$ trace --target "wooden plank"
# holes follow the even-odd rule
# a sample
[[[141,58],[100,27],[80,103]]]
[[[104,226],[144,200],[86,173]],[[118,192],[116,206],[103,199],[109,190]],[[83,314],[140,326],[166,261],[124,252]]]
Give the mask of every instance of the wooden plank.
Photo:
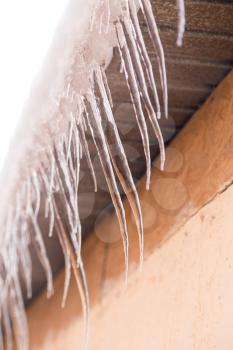
[[[203,106],[174,140],[170,146],[173,151],[173,157],[169,156],[164,173],[159,172],[156,161],[153,167],[150,191],[145,191],[145,178],[138,183],[138,189],[144,215],[150,218],[155,218],[154,222],[145,228],[145,249],[146,255],[150,255],[156,248],[167,241],[183,224],[229,185],[233,180],[233,73],[231,73],[217,89]],[[100,303],[105,294],[109,292],[116,283],[122,283],[123,279],[124,266],[123,251],[116,216],[108,215],[100,224],[93,234],[84,244],[83,253],[91,297],[92,305]],[[76,329],[74,325],[81,327],[78,321],[80,314],[79,302],[74,283],[72,283],[67,308],[61,312],[59,306],[61,295],[61,275],[54,285],[59,292],[48,302],[43,294],[31,307],[28,312],[32,348],[36,347],[42,349],[60,349],[59,344],[55,345],[57,336],[65,329],[69,329],[75,340]],[[138,262],[138,240],[135,226],[128,203],[124,202],[128,223],[130,246],[130,262]],[[69,336],[67,342],[63,335],[63,344],[69,344]],[[38,330],[38,321],[40,325]],[[107,287],[107,291],[103,287]]]
[[[191,116],[192,116],[196,109],[192,108],[181,108],[169,107],[169,117],[168,119],[164,118],[161,118],[159,122],[161,127],[164,128],[170,128],[175,126],[175,127],[178,131]],[[117,125],[123,124],[122,125],[126,124],[130,128],[135,125],[135,117],[132,113],[133,108],[131,102],[129,103],[130,102],[124,103],[115,103],[114,106],[114,117],[117,122]]]
[[[189,120],[192,115],[193,115],[197,108],[197,106],[194,107],[196,108],[190,108],[184,107],[178,108],[172,107],[174,108],[169,108],[169,116],[168,121],[170,117],[172,119],[172,123],[174,122],[176,126],[177,131],[182,127],[183,127],[185,123]],[[165,125],[169,125],[167,124],[166,123],[166,119],[161,119],[160,123],[161,127],[165,122]]]
[[[198,60],[190,59],[183,59],[179,57],[170,57],[168,56],[166,60],[167,78],[169,84],[173,86],[182,86],[195,88],[202,87],[213,87],[217,85],[227,74],[232,67],[230,64],[224,64],[213,62],[207,62]],[[109,79],[117,82],[120,78],[119,76],[120,70],[120,63],[117,65],[112,65],[109,71],[108,75]],[[159,76],[157,67],[157,63],[156,59],[152,55],[152,59],[153,67],[155,72],[156,80],[159,81]],[[119,58],[117,54],[116,59]]]
[[[186,30],[189,31],[212,33],[216,33],[228,35],[232,36],[233,30],[233,5],[232,1],[216,1],[218,2],[210,1],[195,1],[185,0],[186,18]],[[163,26],[169,27],[175,29],[177,28],[177,11],[176,0],[153,0],[152,4],[155,16],[157,20],[158,25]]]
[[[205,100],[209,95],[212,90],[208,87],[202,87],[194,88],[196,87],[176,86],[168,85],[168,90],[169,102],[170,108],[194,108],[198,106],[205,101]],[[111,93],[114,103],[126,102],[130,102],[131,98],[126,84],[122,76],[121,80],[120,76],[118,81],[109,79],[109,84],[111,91]],[[160,88],[158,88],[158,92],[161,99],[162,93]]]
[[[182,48],[177,47],[175,43],[176,43],[177,32],[172,30],[164,29],[160,31],[161,40],[164,46],[164,49],[167,57],[172,56],[201,60],[214,61],[227,61],[232,62],[233,52],[233,37],[215,34],[213,35],[206,35],[205,33],[185,32],[184,43]],[[144,30],[147,46],[151,54],[153,53],[153,48],[149,39],[148,34],[146,37],[146,29]]]
[[[168,57],[166,61],[167,75],[168,80],[169,84],[177,86],[182,86],[191,87],[195,88],[208,86],[209,87],[215,87],[229,72],[232,67],[232,64],[224,64],[212,62],[208,62],[191,59],[187,59],[177,58]]]

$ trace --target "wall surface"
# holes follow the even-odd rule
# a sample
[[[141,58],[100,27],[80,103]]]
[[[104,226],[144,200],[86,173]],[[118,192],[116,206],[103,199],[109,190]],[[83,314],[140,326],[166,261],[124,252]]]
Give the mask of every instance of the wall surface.
[[[233,305],[232,301],[233,287],[233,187],[229,187],[226,191],[219,195],[202,209],[193,217],[168,241],[160,249],[156,249],[152,255],[146,260],[142,273],[135,271],[130,274],[127,290],[123,290],[121,284],[116,285],[108,294],[106,289],[102,300],[92,311],[90,342],[90,349],[134,350],[196,349],[200,350],[217,349],[231,350],[233,346],[232,330],[233,326]],[[31,310],[38,318],[31,319],[31,325],[37,328],[37,335],[34,328],[32,349],[45,350],[71,350],[80,348],[82,336],[82,320],[75,315],[78,310],[78,299],[74,292],[76,288],[73,282],[71,289],[67,307],[63,310],[59,309],[59,303],[60,293],[56,294],[56,302],[36,305]],[[43,341],[41,341],[41,332],[43,332]],[[42,313],[44,321],[40,319]],[[59,287],[59,279],[56,287]]]
[[[161,173],[154,164],[152,175],[151,191],[145,191],[145,179],[137,185],[144,215],[145,235],[145,261],[142,273],[137,270],[138,256],[138,243],[136,231],[128,203],[125,203],[130,243],[130,268],[128,287],[124,289],[123,277],[124,267],[123,250],[116,218],[113,214],[105,217],[85,243],[83,249],[83,256],[90,294],[91,306],[91,316],[90,349],[105,350],[125,350],[131,348],[137,350],[168,350],[172,349],[199,350],[219,349],[232,350],[233,307],[232,303],[233,285],[233,141],[233,74],[231,73],[196,114],[185,128],[175,139],[169,147],[165,172]],[[47,300],[44,294],[35,301],[28,310],[29,328],[31,340],[30,349],[51,350],[71,350],[81,348],[83,327],[80,299],[75,282],[71,283],[66,308],[60,309],[64,279],[63,272],[55,281],[55,295],[51,300]]]
[[[96,309],[93,313],[92,331],[90,339],[90,349],[105,349],[120,350],[135,349],[139,350],[190,349],[206,350],[213,349],[220,349],[229,350],[233,349],[233,339],[232,335],[233,323],[233,305],[232,301],[233,285],[233,187],[220,195],[192,218],[164,245],[153,253],[146,261],[141,275],[134,273],[130,276],[128,290],[121,293],[119,288],[115,288]],[[63,337],[71,338],[74,332],[63,332]]]

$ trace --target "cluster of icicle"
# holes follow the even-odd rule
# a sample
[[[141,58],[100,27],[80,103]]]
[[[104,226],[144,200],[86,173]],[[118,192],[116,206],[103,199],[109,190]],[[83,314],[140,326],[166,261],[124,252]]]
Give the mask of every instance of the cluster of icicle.
[[[139,198],[114,118],[112,110],[113,103],[104,68],[93,60],[87,77],[88,87],[84,93],[77,92],[70,79],[67,85],[67,90],[61,102],[65,107],[64,117],[69,118],[69,130],[65,134],[61,132],[53,141],[53,145],[46,153],[47,161],[41,161],[40,167],[31,173],[21,185],[16,195],[15,204],[10,207],[5,224],[3,245],[0,250],[0,316],[1,322],[0,349],[13,349],[14,340],[20,350],[28,349],[27,323],[21,287],[23,281],[30,299],[32,292],[32,266],[29,246],[34,246],[47,277],[47,292],[50,297],[53,293],[53,281],[52,270],[48,259],[39,217],[48,222],[48,236],[57,233],[65,258],[65,279],[62,305],[65,305],[72,269],[79,289],[83,307],[85,326],[84,348],[87,348],[89,315],[89,304],[88,291],[81,254],[82,233],[78,208],[78,193],[80,170],[80,160],[85,157],[92,175],[94,191],[97,191],[97,182],[87,142],[87,131],[91,135],[99,157],[119,223],[124,249],[126,276],[128,269],[128,239],[126,218],[122,201],[117,184],[118,178],[129,201],[137,226],[140,249],[140,265],[143,261],[143,224]],[[149,0],[129,0],[119,1],[120,11],[116,18],[112,17],[109,1],[100,1],[100,8],[104,8],[106,31],[110,25],[114,28],[116,40],[121,58],[121,63],[134,108],[136,121],[141,135],[147,166],[147,187],[149,189],[151,161],[146,119],[149,119],[160,147],[161,161],[161,169],[164,165],[165,157],[163,138],[158,123],[161,113],[160,103],[151,63],[140,27],[137,12],[139,3],[157,58],[163,95],[163,105],[166,117],[168,111],[166,69],[163,49]],[[180,14],[178,43],[181,43],[184,27],[184,8],[183,1],[178,1]],[[117,158],[110,152],[112,143],[117,147]],[[105,131],[102,125],[107,125]]]

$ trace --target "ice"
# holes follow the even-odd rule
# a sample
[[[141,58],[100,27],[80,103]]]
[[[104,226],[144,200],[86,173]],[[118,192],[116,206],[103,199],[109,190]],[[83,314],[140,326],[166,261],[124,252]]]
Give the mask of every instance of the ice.
[[[164,143],[162,135],[157,119],[156,113],[153,107],[153,102],[150,98],[143,69],[143,64],[140,59],[140,56],[135,38],[133,34],[133,26],[131,20],[125,20],[122,24],[122,28],[129,51],[136,76],[137,79],[138,89],[140,92],[141,99],[151,123],[159,143],[160,150],[161,164],[161,169],[164,169],[165,155]],[[147,118],[144,116],[145,120]]]
[[[177,0],[178,14],[179,18],[178,25],[178,31],[177,42],[177,46],[181,47],[183,43],[183,38],[185,30],[185,4],[184,0]]]
[[[97,150],[102,168],[116,212],[119,221],[120,229],[123,241],[124,252],[125,260],[125,275],[128,276],[128,234],[126,221],[125,212],[121,197],[118,189],[110,156],[109,154],[108,145],[103,128],[101,116],[97,100],[94,89],[94,80],[92,83],[93,85],[88,96],[84,101],[85,107],[83,115],[86,119],[89,126],[94,143]]]
[[[87,163],[90,170],[94,185],[94,191],[97,192],[97,182],[95,172],[90,154],[87,138],[86,132],[85,131],[85,127],[83,119],[82,119],[78,122],[77,123],[77,127],[79,131],[79,135],[80,141],[82,145],[84,154],[86,158]]]
[[[85,47],[86,53],[78,56],[81,60],[75,71],[70,68],[64,90],[56,104],[59,109],[58,115],[61,120],[56,133],[51,133],[51,142],[44,149],[38,160],[38,167],[26,169],[25,176],[19,184],[15,197],[8,209],[8,213],[1,225],[2,232],[0,256],[0,314],[1,318],[0,337],[0,347],[4,347],[8,350],[12,349],[14,336],[19,350],[28,350],[27,324],[21,288],[21,283],[25,284],[28,299],[32,294],[32,262],[29,248],[33,243],[47,280],[47,293],[50,297],[53,292],[53,275],[44,241],[45,233],[50,237],[55,233],[59,240],[64,257],[65,267],[65,276],[62,307],[65,305],[71,277],[73,271],[81,299],[84,318],[84,349],[88,348],[88,341],[90,314],[90,303],[87,282],[81,253],[82,243],[82,230],[79,213],[78,200],[81,160],[85,157],[92,177],[95,191],[97,191],[97,181],[89,146],[89,138],[93,141],[100,161],[119,223],[120,232],[122,237],[126,280],[129,266],[129,241],[125,210],[118,186],[119,182],[128,200],[136,223],[139,240],[139,258],[141,267],[143,262],[144,248],[144,238],[142,214],[139,198],[113,113],[113,102],[105,71],[106,64],[97,45],[94,50],[87,42]],[[164,142],[158,122],[162,109],[157,90],[158,82],[162,89],[162,103],[165,117],[168,117],[168,104],[167,81],[164,52],[149,0],[126,0],[122,1],[108,0],[101,0],[96,2],[90,26],[91,30],[100,42],[109,40],[110,45],[117,45],[120,53],[121,65],[130,94],[137,124],[141,136],[146,162],[146,188],[149,189],[151,173],[151,160],[147,122],[149,121],[158,140],[162,170],[165,162]],[[139,23],[137,11],[141,8],[157,58],[160,82],[155,80],[152,66]],[[178,28],[177,45],[181,46],[185,27],[185,8],[183,0],[177,0],[178,14]],[[47,232],[43,232],[40,223],[44,219],[48,221]],[[88,61],[84,61],[90,52],[94,55]],[[85,66],[82,72],[82,60]],[[60,105],[64,105],[64,111]]]
[[[163,48],[159,34],[158,28],[154,17],[151,4],[149,0],[141,0],[141,7],[147,26],[155,51],[155,52],[157,56],[161,83],[163,95],[163,101],[165,117],[168,117],[168,96],[167,77],[166,72],[165,57]]]
[[[103,121],[106,121],[106,137],[108,145],[114,144],[116,154],[113,155],[111,151],[112,147],[108,147],[109,152],[112,163],[118,178],[127,197],[129,201],[134,216],[138,231],[139,236],[140,250],[140,263],[142,264],[143,260],[144,240],[142,217],[140,202],[130,169],[128,163],[126,155],[122,144],[114,117],[112,112],[111,105],[111,99],[108,92],[106,88],[106,78],[102,71],[100,67],[97,67],[94,73],[96,85],[97,92],[100,99],[99,107],[101,111],[101,117]]]
[[[35,235],[31,235],[33,236],[33,243],[39,259],[44,269],[46,275],[47,281],[47,294],[49,298],[53,293],[53,281],[52,270],[47,254],[44,242],[42,233],[41,231],[36,217],[35,214],[32,209],[29,209],[29,216],[31,219],[32,227],[33,225]]]
[[[117,22],[116,26],[116,30],[118,39],[118,46],[122,61],[122,65],[124,70],[125,76],[127,82],[131,97],[137,122],[141,136],[143,144],[146,161],[146,171],[147,181],[146,186],[149,190],[151,171],[151,161],[148,132],[146,122],[144,116],[143,109],[141,101],[139,87],[137,83],[136,75],[130,55],[129,50],[124,40],[124,35],[121,24]]]

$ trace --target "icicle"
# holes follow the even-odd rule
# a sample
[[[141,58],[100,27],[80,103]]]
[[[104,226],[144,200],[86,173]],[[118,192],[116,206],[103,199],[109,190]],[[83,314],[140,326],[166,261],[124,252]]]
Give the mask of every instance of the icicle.
[[[87,140],[86,137],[86,136],[83,123],[83,119],[82,118],[78,124],[77,122],[77,127],[79,131],[80,142],[82,143],[83,149],[87,162],[93,180],[94,186],[94,191],[97,192],[97,182],[95,173],[91,158]]]
[[[30,253],[29,248],[30,239],[29,235],[29,231],[27,223],[25,217],[22,217],[22,209],[21,205],[22,197],[22,193],[25,194],[23,186],[21,190],[16,197],[16,215],[14,229],[15,231],[14,235],[17,236],[17,230],[19,237],[17,243],[19,259],[22,267],[23,276],[27,292],[27,296],[29,299],[32,295],[32,266]]]
[[[27,206],[26,213],[29,217],[31,220],[34,229],[35,235],[34,240],[35,244],[34,245],[41,263],[44,268],[47,278],[47,289],[48,297],[52,295],[53,293],[53,282],[52,271],[47,255],[42,234],[38,223],[36,213],[33,211],[31,201],[31,192],[30,183],[28,180],[27,185]]]
[[[144,74],[136,44],[132,31],[132,22],[126,19],[122,23],[122,28],[132,61],[135,72],[136,78],[137,76],[138,89],[140,93],[143,103],[145,107],[156,136],[158,140],[159,144],[161,160],[161,168],[163,171],[165,159],[165,151],[163,138],[156,116],[148,91]]]
[[[16,206],[18,214],[19,222],[19,228],[18,228],[20,239],[20,243],[18,244],[22,245],[22,248],[23,254],[19,255],[22,261],[23,270],[24,272],[25,282],[27,289],[28,297],[30,298],[31,297],[32,289],[32,266],[31,257],[29,249],[30,241],[31,243],[30,235],[30,231],[28,226],[27,217],[27,213],[25,207],[25,202],[27,206],[27,185],[28,184],[24,183],[23,184],[20,191],[16,201]]]
[[[30,298],[32,297],[32,266],[31,257],[29,249],[29,241],[27,237],[28,232],[27,234],[28,228],[26,222],[24,222],[23,224],[22,222],[21,233],[21,248],[19,248],[23,251],[23,255],[21,252],[20,256],[20,259],[23,271],[23,274],[25,282],[27,293],[27,297]]]
[[[9,297],[10,301],[9,305],[11,316],[11,320],[13,323],[14,334],[15,334],[17,344],[19,349],[26,350],[28,349],[28,333],[26,316],[23,303],[22,304],[22,299],[21,292],[18,287],[14,282],[12,282],[13,284],[10,289],[9,292]]]
[[[8,308],[9,310],[9,306],[7,304],[3,304],[2,307],[2,322],[4,333],[5,344],[5,349],[8,350],[12,350],[13,348],[13,336],[12,331],[10,318]],[[2,348],[3,350],[4,348],[4,347]]]
[[[114,144],[117,150],[117,157],[112,156],[111,147],[108,148],[114,168],[121,184],[128,199],[134,216],[138,231],[139,236],[140,250],[140,265],[141,267],[143,262],[144,240],[143,225],[142,220],[142,216],[139,198],[137,192],[132,176],[121,140],[118,131],[112,112],[110,103],[106,89],[106,83],[104,80],[105,78],[100,67],[97,67],[94,73],[96,82],[96,89],[99,88],[98,94],[100,97],[100,105],[99,107],[102,113],[102,119],[107,121],[106,136],[107,141],[109,145]]]
[[[100,70],[101,69],[102,76],[105,88],[108,98],[109,103],[112,109],[113,107],[113,102],[110,89],[108,83],[107,77],[104,69],[101,66]]]
[[[74,197],[74,203],[75,223],[77,232],[79,249],[78,264],[80,263],[81,259],[81,255],[82,235],[82,231],[79,213],[78,202],[78,193],[80,174],[80,163],[82,148],[79,137],[78,129],[77,128],[74,119],[75,128],[74,126],[73,139],[73,143],[74,157],[72,158],[71,156],[69,164],[70,172],[70,173],[73,178],[73,182],[74,186],[73,185]],[[76,162],[75,166],[72,160],[73,158],[75,158]]]
[[[45,212],[45,218],[49,218],[49,227],[48,236],[51,238],[53,234],[55,220],[53,207],[51,202],[55,185],[54,181],[55,173],[55,160],[50,150],[50,156],[51,154],[49,161],[51,165],[51,169],[50,180],[48,177],[42,165],[41,166],[41,177],[44,184],[44,188],[47,196],[46,195]]]
[[[118,46],[121,57],[123,63],[125,75],[130,93],[139,130],[141,134],[146,160],[147,174],[147,179],[146,186],[148,190],[149,188],[151,172],[151,162],[149,142],[148,132],[146,122],[144,116],[140,97],[140,93],[138,89],[138,85],[136,80],[135,73],[129,51],[125,42],[121,43],[122,38],[123,34],[121,25],[118,22],[116,25],[116,30],[118,41]]]
[[[3,251],[1,255],[1,266],[0,267],[3,272],[2,272],[5,277],[4,283],[2,287],[1,303],[4,302],[4,301],[7,296],[11,283],[13,277],[16,272],[17,266],[17,264],[15,264],[15,260],[17,257],[17,253],[14,249],[15,241],[15,237],[13,237],[12,233],[12,229],[14,226],[14,214],[12,206],[10,206],[8,212],[5,231],[3,244],[7,247]]]
[[[14,296],[13,300],[15,300],[15,304],[13,301],[13,305],[15,317],[15,333],[21,345],[22,349],[28,349],[28,331],[26,314],[25,312],[23,299],[19,277],[18,273],[14,275],[14,279],[12,282],[12,290],[14,294]]]
[[[88,289],[86,279],[85,272],[83,267],[83,263],[81,257],[78,265],[77,262],[76,253],[70,243],[67,235],[65,231],[63,226],[61,217],[60,217],[58,209],[55,202],[53,202],[54,206],[55,213],[61,236],[61,240],[62,239],[67,250],[70,254],[72,266],[75,277],[76,282],[79,290],[84,316],[84,349],[87,350],[88,346],[89,323],[90,313],[90,309]]]
[[[163,99],[165,116],[167,119],[168,115],[168,92],[167,94],[168,89],[167,82],[166,69],[164,52],[157,26],[153,13],[150,1],[148,0],[141,0],[140,5],[141,3],[141,8],[144,15],[145,20],[147,24],[148,30],[157,55],[159,66],[160,77],[163,95]]]
[[[51,198],[49,203],[50,213],[50,219],[49,228],[49,232],[48,236],[51,238],[53,234],[55,219],[54,212],[53,208],[51,204]]]
[[[63,252],[65,260],[65,274],[64,287],[62,299],[62,308],[64,308],[65,307],[68,294],[71,278],[71,265],[70,258],[68,254],[69,253],[65,251],[63,247]],[[60,243],[62,247],[61,239],[60,242]]]
[[[70,151],[72,138],[74,125],[74,119],[72,113],[71,114],[70,123],[70,127],[68,140],[67,153],[67,159],[66,159],[68,162],[70,155],[71,157],[71,153]]]
[[[43,170],[43,166],[41,166],[41,169],[40,169],[42,181],[44,184],[44,189],[46,193],[45,207],[44,212],[44,217],[47,219],[49,216],[50,209],[49,200],[49,180],[47,175],[44,169]]]
[[[59,190],[60,189],[63,196],[63,201],[67,214],[68,219],[70,227],[73,227],[72,209],[71,206],[69,199],[69,196],[67,195],[68,191],[66,187],[66,184],[63,179],[64,179],[60,164],[59,157],[58,157],[56,148],[54,148],[56,157],[57,157],[56,168],[56,174],[59,186]],[[77,255],[79,250],[76,238],[75,241],[73,242]]]
[[[124,208],[119,192],[116,181],[109,154],[108,147],[104,132],[102,127],[100,114],[96,100],[94,92],[91,92],[89,99],[84,101],[86,107],[86,111],[85,116],[87,120],[99,157],[105,177],[109,190],[116,212],[119,221],[120,229],[123,240],[124,251],[125,257],[125,274],[127,280],[128,272],[128,235],[125,214]],[[88,115],[90,111],[91,115]]]
[[[183,38],[185,30],[185,5],[184,0],[177,0],[178,14],[179,18],[178,23],[178,31],[177,42],[177,46],[181,47],[183,43]]]
[[[56,231],[62,250],[64,256],[65,266],[65,275],[64,288],[62,300],[62,307],[66,306],[65,305],[71,278],[71,269],[70,254],[61,235],[60,231],[60,227],[57,222],[55,216],[55,199],[53,194],[51,190],[54,184],[55,168],[55,161],[54,157],[52,157],[53,161],[52,160],[53,166],[52,164],[50,183],[44,171],[44,170],[41,169],[41,175],[44,182],[46,194],[51,197],[49,197],[49,201],[47,199],[47,203],[49,202],[49,206],[50,216],[52,212],[53,214],[53,222],[56,229]],[[62,225],[62,221],[60,224]]]
[[[74,118],[74,129],[72,143],[73,148],[72,146],[73,157],[71,158],[70,165],[71,173],[73,177],[73,181],[74,181],[76,187],[74,188],[75,192],[75,198],[76,208],[78,208],[78,191],[80,175],[80,162],[83,156],[83,145],[81,144],[80,137],[76,122],[75,121],[75,116]]]
[[[56,222],[55,223],[56,230],[59,241],[63,252],[65,264],[65,277],[63,293],[62,300],[62,308],[64,308],[66,303],[67,296],[71,278],[71,259],[69,250],[66,245],[65,243],[59,226],[63,224],[62,223],[60,220],[60,225]],[[64,225],[62,230],[64,231]],[[54,208],[54,203],[53,206]]]
[[[66,159],[64,152],[64,142],[60,143],[59,151],[55,147],[55,151],[57,170],[58,179],[62,192],[63,192],[65,205],[67,212],[70,228],[70,235],[76,254],[78,263],[81,258],[81,225],[78,211],[77,194],[78,189],[77,184],[73,173],[73,187],[71,181],[72,175]],[[80,162],[79,155],[76,161]]]
[[[153,94],[156,105],[157,111],[157,118],[160,119],[161,115],[160,103],[159,99],[155,80],[152,65],[147,50],[141,30],[135,5],[134,0],[130,0],[130,18],[131,18],[135,33],[135,37],[136,43],[138,46],[140,54],[142,58],[142,62],[144,63],[148,81],[150,85],[152,93]]]
[[[40,228],[32,209],[29,212],[29,216],[31,219],[32,223],[35,233],[35,243],[34,245],[36,249],[37,253],[42,265],[44,268],[47,278],[47,294],[49,298],[53,293],[53,279],[51,266],[49,260],[47,256],[46,250]]]
[[[32,180],[35,190],[35,200],[36,204],[35,211],[35,217],[37,218],[39,213],[40,205],[40,187],[36,172],[34,171],[33,170]]]

